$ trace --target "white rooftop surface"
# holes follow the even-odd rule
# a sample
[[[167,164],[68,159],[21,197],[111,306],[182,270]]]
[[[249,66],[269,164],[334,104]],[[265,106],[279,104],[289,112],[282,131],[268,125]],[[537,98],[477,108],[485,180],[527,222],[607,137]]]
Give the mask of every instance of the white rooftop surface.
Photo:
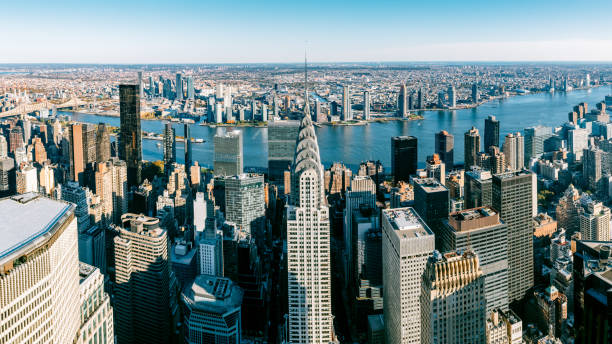
[[[396,208],[394,209],[388,209],[384,210],[384,214],[388,219],[394,230],[400,231],[402,236],[421,237],[419,236],[431,235],[432,233],[413,208]]]
[[[67,203],[46,198],[41,197],[25,202],[26,199],[36,197],[36,194],[26,194],[18,197],[24,200],[24,204],[12,198],[0,199],[0,259],[17,249],[23,247],[32,242],[41,235],[49,231],[53,226],[71,206]]]

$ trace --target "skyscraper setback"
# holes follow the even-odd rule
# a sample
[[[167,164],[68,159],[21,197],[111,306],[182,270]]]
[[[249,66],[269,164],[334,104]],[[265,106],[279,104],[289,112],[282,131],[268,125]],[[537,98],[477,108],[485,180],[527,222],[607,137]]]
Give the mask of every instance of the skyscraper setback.
[[[125,161],[127,165],[128,179],[129,186],[137,186],[141,183],[142,161],[142,145],[140,115],[140,108],[139,87],[136,83],[129,85],[119,85],[120,99],[120,117],[119,150],[118,155],[120,159]]]

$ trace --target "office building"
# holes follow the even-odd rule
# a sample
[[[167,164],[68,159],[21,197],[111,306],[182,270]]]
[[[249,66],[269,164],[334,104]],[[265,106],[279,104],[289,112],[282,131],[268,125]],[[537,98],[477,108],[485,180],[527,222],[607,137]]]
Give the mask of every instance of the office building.
[[[493,116],[489,116],[485,120],[484,146],[484,151],[488,152],[491,146],[500,147],[499,142],[499,134],[500,122]]]
[[[263,175],[257,174],[241,174],[224,178],[225,186],[225,200],[226,220],[234,223],[238,229],[255,236],[261,233],[265,218],[264,183]]]
[[[49,199],[32,193],[8,198],[0,199],[0,232],[2,236],[0,243],[0,290],[2,294],[0,305],[0,312],[2,319],[0,329],[0,343],[74,343],[80,326],[79,275],[76,220],[73,215],[74,206],[68,203]]]
[[[591,148],[583,150],[582,164],[583,166],[583,177],[587,186],[590,190],[595,192],[599,192],[602,183],[602,169],[605,163],[611,163],[608,161],[604,161],[604,156],[608,156],[603,151],[592,146]],[[611,167],[606,167],[609,169]],[[589,240],[584,238],[582,239]]]
[[[610,300],[612,296],[612,285],[610,259],[610,253],[612,246],[609,242],[582,240],[577,240],[573,259],[574,299],[574,314],[577,343],[586,344],[606,344],[610,342]]]
[[[329,169],[325,170],[324,175],[325,192],[330,195],[344,195],[345,191],[348,190],[352,176],[352,171],[344,165],[340,163],[334,163]]]
[[[455,108],[456,106],[456,91],[454,86],[452,85],[450,86],[449,86],[447,91],[448,93],[448,104],[449,108]]]
[[[387,343],[396,343],[400,344],[413,343],[421,343],[421,302],[420,304],[422,277],[428,259],[435,249],[434,234],[413,208],[383,209],[382,216],[382,236],[384,315],[385,333]]]
[[[486,326],[487,344],[523,344],[522,331],[522,320],[511,310],[504,311],[502,310],[498,309],[489,313],[490,316],[487,319]]]
[[[98,224],[95,223],[86,229],[78,233],[78,245],[79,261],[95,267],[103,274],[107,273],[106,237],[106,227],[102,223]]]
[[[112,183],[113,205],[113,221],[116,225],[121,223],[121,216],[128,211],[128,173],[127,164],[123,161],[116,158],[111,158],[112,168]]]
[[[78,123],[74,123],[69,126],[69,152],[70,174],[70,179],[74,181],[81,182],[82,186],[84,183],[84,176],[85,166],[84,162],[83,141],[83,124]]]
[[[113,222],[114,218],[113,213],[114,209],[113,204],[113,175],[112,171],[113,167],[112,163],[108,162],[109,163],[100,163],[96,165],[95,180],[95,193],[100,198],[100,202],[102,206],[103,219],[105,224],[109,224]]]
[[[96,162],[101,163],[108,161],[111,157],[111,150],[110,135],[107,127],[105,123],[99,123],[97,127],[95,143],[96,147]]]
[[[568,149],[568,160],[570,161],[577,162],[582,160],[583,151],[588,148],[588,140],[590,133],[589,129],[581,128],[569,129],[567,133]],[[527,145],[526,150],[527,152]]]
[[[421,343],[463,343],[486,344],[486,334],[485,330],[486,318],[483,272],[480,267],[478,256],[470,250],[463,252],[450,252],[442,254],[436,251],[428,260],[423,277],[421,303]]]
[[[115,282],[114,292],[115,300],[115,330],[119,343],[169,343],[171,336],[171,305],[170,290],[174,287],[169,264],[167,231],[159,226],[159,219],[128,213],[122,215],[122,226],[115,227],[116,235],[114,239]]]
[[[446,131],[443,130],[435,134],[435,153],[439,155],[440,158],[444,163],[449,171],[453,169],[454,165],[454,136]]]
[[[166,123],[164,127],[163,136],[163,149],[164,167],[164,171],[166,175],[171,171],[169,171],[172,164],[176,162],[176,146],[175,131],[173,128],[171,123]]]
[[[243,170],[243,143],[242,132],[238,130],[225,131],[227,132],[219,131],[214,137],[214,174],[217,176],[230,176],[242,174]]]
[[[525,170],[494,175],[492,179],[492,208],[498,212],[502,221],[508,225],[508,263],[509,267],[508,280],[508,288],[509,302],[522,299],[527,291],[534,284],[533,267],[533,213],[534,195],[537,191],[533,184],[533,174]]]
[[[480,151],[480,136],[478,130],[474,127],[473,127],[464,134],[464,166],[465,170],[469,170],[473,166],[477,165],[477,156]]]
[[[444,183],[446,182],[445,163],[441,161],[438,154],[433,155],[428,157],[426,161],[426,166],[427,178],[436,178],[439,182]]]
[[[9,153],[13,153],[19,148],[21,148],[25,146],[23,138],[23,131],[22,127],[18,126],[15,126],[9,130],[9,136],[8,134],[9,140]]]
[[[54,195],[55,187],[55,183],[54,170],[49,164],[45,163],[40,169],[39,174],[39,188],[40,192],[48,196]],[[0,160],[0,174],[2,169],[1,165],[3,160]],[[0,186],[1,184],[1,180],[2,176],[0,175]],[[1,185],[0,187],[0,194],[1,192]]]
[[[363,119],[365,120],[369,120],[370,119],[371,99],[370,93],[368,91],[364,91],[363,95],[364,99]]]
[[[344,121],[350,121],[353,119],[352,114],[351,102],[350,95],[350,86],[346,85],[343,87],[342,102],[342,118],[340,118]]]
[[[192,100],[194,100],[195,96],[195,92],[193,82],[193,78],[192,76],[188,76],[186,80],[187,88],[187,99]]]
[[[556,209],[556,217],[559,228],[564,228],[568,236],[572,236],[575,232],[580,231],[580,217],[584,210],[580,203],[581,194],[571,183],[559,200]]]
[[[187,173],[187,176],[190,177],[190,167],[191,167],[193,163],[192,154],[192,145],[190,131],[190,126],[187,122],[184,125],[184,151],[185,155],[184,162],[185,169]]]
[[[242,343],[241,331],[242,333],[241,310],[243,292],[239,286],[227,278],[208,275],[198,275],[193,282],[185,287],[181,295],[181,304],[183,309],[184,337],[184,342],[190,344]]]
[[[407,93],[407,89],[405,84],[401,84],[403,85],[400,85],[400,91],[398,95],[398,116],[404,118],[406,118],[408,115]]]
[[[551,127],[537,126],[529,127],[524,129],[525,136],[524,140],[525,150],[524,158],[526,163],[532,158],[541,156],[545,151],[545,145],[546,141],[550,139],[553,135]]]
[[[511,133],[506,135],[505,140],[503,146],[503,152],[505,156],[508,168],[511,170],[519,170],[523,169],[525,161],[524,156],[524,137],[518,132],[516,133]]]
[[[436,234],[436,245],[439,244],[441,221],[448,218],[449,210],[449,190],[435,178],[417,178],[413,180],[414,192],[414,209],[427,224],[430,229]]]
[[[268,176],[269,180],[278,182],[282,180],[284,172],[289,170],[295,153],[296,140],[298,133],[300,121],[290,120],[280,120],[269,123],[268,128]]]
[[[138,85],[119,85],[120,97],[120,130],[118,140],[119,144],[118,155],[119,159],[125,161],[127,166],[128,182],[128,186],[137,186],[141,183],[142,161],[142,145],[140,115],[140,101],[138,93]]]
[[[110,304],[110,297],[104,290],[104,275],[95,267],[79,261],[79,274],[80,316],[80,328],[77,343],[82,344],[90,343],[109,344],[115,343],[113,318],[113,309]]]
[[[324,195],[323,172],[315,130],[310,115],[308,101],[306,101],[304,115],[300,123],[299,131],[294,160],[291,166],[291,193],[288,207],[286,209],[287,246],[288,296],[288,342],[299,344],[319,344],[333,342],[335,338],[331,305],[331,290],[330,213]],[[310,269],[303,269],[308,265]]]
[[[74,215],[77,219],[78,233],[82,232],[89,228],[90,224],[89,211],[89,204],[88,189],[79,185],[77,182],[70,181],[62,185],[61,190],[61,196],[62,200],[75,204]]]
[[[391,138],[391,165],[392,173],[396,182],[401,181],[408,181],[410,176],[416,173],[418,157],[417,137],[411,136],[398,136]]]
[[[463,251],[472,250],[478,256],[484,279],[484,293],[486,300],[486,311],[490,312],[497,308],[504,310],[508,310],[508,229],[506,224],[500,220],[499,215],[489,206],[484,206],[451,213],[447,220],[443,221],[444,226],[440,233],[441,251],[445,252],[452,251]]]
[[[610,209],[599,202],[592,201],[586,205],[586,211],[580,215],[580,231],[582,240],[597,241],[610,241]]]
[[[203,232],[199,232],[197,246],[198,244],[199,264],[199,273],[203,275],[223,276],[223,264],[222,238],[215,233],[214,224]],[[215,222],[212,218],[210,222]]]
[[[472,86],[471,97],[472,97],[472,101],[475,105],[476,104],[479,102],[479,93],[478,86],[475,82]]]

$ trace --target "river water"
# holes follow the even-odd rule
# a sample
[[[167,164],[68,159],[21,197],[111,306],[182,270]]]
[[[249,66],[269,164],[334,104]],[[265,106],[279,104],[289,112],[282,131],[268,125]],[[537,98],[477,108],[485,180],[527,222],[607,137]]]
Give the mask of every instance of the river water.
[[[390,168],[390,138],[399,135],[412,135],[418,138],[419,167],[423,167],[426,156],[434,153],[434,134],[442,130],[446,130],[455,136],[455,163],[462,163],[464,153],[463,134],[473,126],[477,127],[484,137],[484,119],[491,115],[495,115],[500,122],[500,145],[507,133],[521,131],[526,127],[537,125],[558,126],[567,120],[567,113],[578,103],[587,102],[590,110],[612,92],[610,87],[600,87],[587,90],[578,90],[567,93],[562,92],[530,94],[493,101],[482,105],[477,108],[452,111],[423,111],[424,119],[413,121],[393,121],[376,123],[360,126],[323,126],[316,129],[323,164],[328,167],[334,162],[342,162],[355,171],[358,167],[359,163],[366,160],[381,160],[385,168]],[[267,167],[267,128],[243,127],[244,167]],[[204,139],[206,143],[193,143],[193,159],[203,166],[212,166],[213,152],[213,137],[218,128],[212,128],[195,124],[191,126],[191,137]],[[119,118],[59,111],[60,114],[69,115],[76,121],[91,123],[102,122],[119,127]],[[143,159],[148,160],[162,160],[164,150],[156,145],[161,141],[143,140]],[[163,121],[152,121],[142,120],[142,131],[162,133]],[[177,143],[177,154],[179,162],[183,161],[184,153],[182,143]],[[183,135],[183,124],[174,124],[177,135]]]

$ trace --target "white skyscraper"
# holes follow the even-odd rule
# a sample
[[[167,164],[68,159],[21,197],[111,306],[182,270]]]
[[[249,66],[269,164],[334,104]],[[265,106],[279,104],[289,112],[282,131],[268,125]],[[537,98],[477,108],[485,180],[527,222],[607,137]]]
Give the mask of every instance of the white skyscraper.
[[[413,208],[384,209],[382,217],[382,256],[383,260],[384,312],[385,334],[388,343],[401,344],[416,344],[421,343],[421,309],[420,304],[422,276],[428,259],[435,249],[435,241],[433,233]]]
[[[324,194],[324,170],[321,164],[317,138],[310,115],[308,101],[306,100],[304,116],[301,120],[295,154],[291,169],[291,190],[290,205],[286,208],[287,230],[288,289],[289,310],[288,321],[288,343],[314,344],[335,342],[331,306],[330,237],[329,211]],[[305,73],[305,91],[307,95],[307,74]]]
[[[524,166],[524,138],[520,132],[507,134],[505,140],[503,144],[503,152],[506,158],[508,168],[512,170],[521,170]]]
[[[363,118],[364,120],[368,120],[370,119],[370,115],[371,99],[370,94],[368,91],[364,91],[364,103]]]
[[[590,202],[586,207],[586,212],[580,215],[580,230],[583,240],[604,241],[610,241],[610,208],[606,207],[600,202]]]
[[[75,206],[68,203],[41,197],[33,193],[26,194],[0,200],[0,232],[2,236],[0,243],[0,343],[74,343],[80,326],[79,275],[77,240],[77,221],[74,215]]]
[[[80,283],[79,287],[80,293],[80,308],[81,322],[80,333],[78,343],[87,344],[96,342],[102,344],[114,344],[113,310],[110,304],[110,299],[108,294],[104,292],[104,276],[96,267],[80,262],[79,263],[79,271]]]

